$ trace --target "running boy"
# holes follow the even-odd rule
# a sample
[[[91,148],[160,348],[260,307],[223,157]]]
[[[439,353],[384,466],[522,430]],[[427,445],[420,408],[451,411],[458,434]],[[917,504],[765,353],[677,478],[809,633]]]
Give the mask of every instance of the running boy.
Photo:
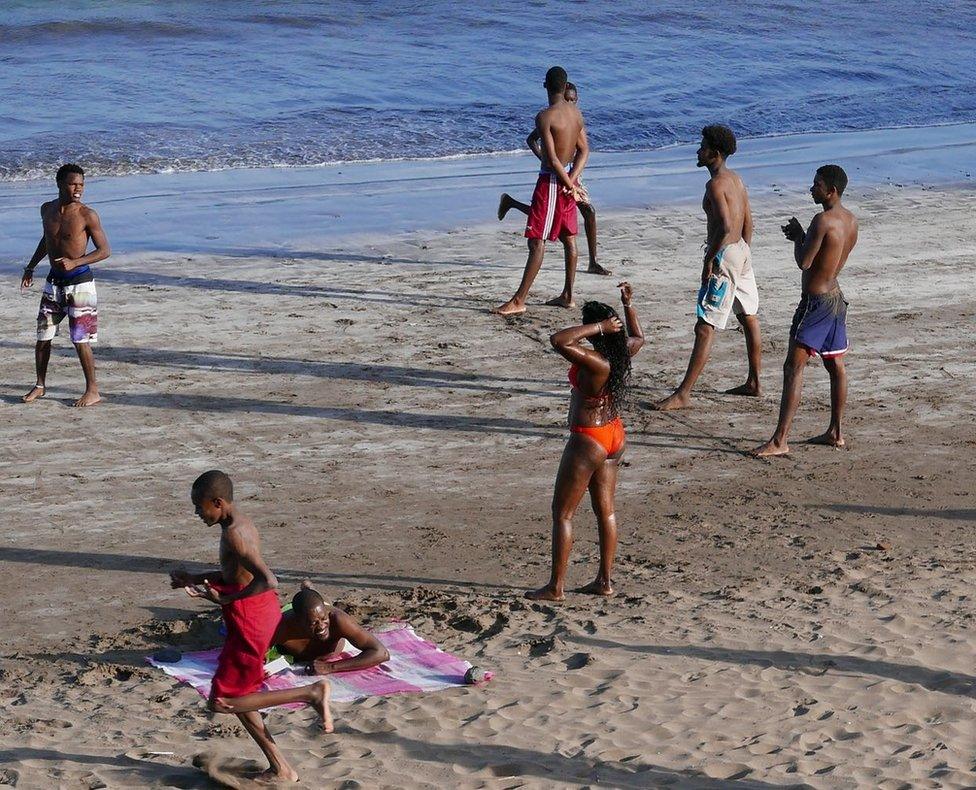
[[[212,685],[209,707],[215,712],[236,714],[269,761],[271,767],[264,778],[297,782],[298,775],[285,759],[258,712],[265,707],[304,701],[321,715],[325,732],[332,732],[333,726],[328,702],[330,690],[328,681],[293,689],[259,692],[264,676],[264,660],[281,618],[276,578],[261,557],[258,532],[253,522],[239,511],[233,500],[233,484],[225,473],[213,469],[198,477],[191,488],[191,499],[197,515],[209,526],[220,524],[220,569],[197,574],[178,569],[170,573],[173,588],[183,587],[190,597],[207,599],[221,606],[227,633]]]

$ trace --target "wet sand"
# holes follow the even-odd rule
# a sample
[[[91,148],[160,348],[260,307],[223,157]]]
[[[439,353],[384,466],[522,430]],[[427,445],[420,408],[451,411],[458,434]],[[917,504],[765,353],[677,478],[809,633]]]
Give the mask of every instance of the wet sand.
[[[852,342],[846,451],[802,445],[828,423],[828,379],[817,361],[810,364],[791,457],[762,462],[744,456],[774,428],[788,327],[798,295],[798,274],[777,226],[793,213],[808,222],[814,207],[798,187],[757,198],[754,255],[762,302],[765,394],[756,400],[720,395],[745,377],[744,340],[737,330],[721,333],[692,410],[664,415],[640,408],[678,383],[691,349],[694,293],[705,221],[694,205],[602,214],[601,262],[615,270],[613,279],[578,274],[578,299],[615,299],[618,278],[632,282],[649,342],[637,360],[628,449],[617,498],[621,540],[613,601],[571,596],[565,605],[529,605],[520,594],[546,580],[549,549],[549,496],[566,432],[566,365],[548,346],[548,333],[575,320],[577,314],[541,305],[559,290],[562,260],[552,248],[524,317],[504,321],[487,312],[514,291],[525,257],[519,220],[445,232],[375,235],[350,246],[302,253],[139,252],[114,256],[99,275],[101,337],[96,352],[106,404],[79,413],[65,405],[80,393],[81,373],[68,342],[57,339],[46,399],[27,408],[18,401],[32,382],[35,297],[3,299],[2,447],[0,594],[7,612],[0,666],[0,776],[20,787],[209,787],[210,775],[241,776],[230,757],[258,760],[258,751],[232,717],[209,717],[198,695],[143,665],[143,655],[164,644],[190,649],[219,643],[213,608],[169,590],[166,573],[175,563],[215,560],[217,533],[194,518],[187,490],[196,473],[217,466],[233,474],[241,503],[262,528],[264,551],[289,597],[304,577],[369,623],[406,617],[421,634],[497,674],[489,687],[336,705],[336,734],[314,732],[311,712],[274,712],[270,727],[309,787],[938,787],[975,785],[971,607],[976,429],[973,424],[971,225],[976,195],[970,191],[886,187],[852,192],[847,202],[861,217],[861,241],[844,274]],[[570,583],[589,582],[596,563],[596,532],[587,502],[578,513]]]

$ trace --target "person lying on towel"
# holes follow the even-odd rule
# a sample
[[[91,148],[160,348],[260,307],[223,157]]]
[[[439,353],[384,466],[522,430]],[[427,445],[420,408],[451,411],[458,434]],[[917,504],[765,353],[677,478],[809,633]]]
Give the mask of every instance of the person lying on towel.
[[[367,631],[352,617],[340,609],[327,605],[319,593],[311,587],[311,582],[305,581],[298,593],[294,596],[290,610],[284,611],[273,637],[272,644],[277,653],[293,659],[295,663],[306,663],[309,674],[322,675],[365,669],[390,660],[389,652],[375,636]],[[344,650],[344,639],[361,652],[350,658],[336,660],[332,657]]]

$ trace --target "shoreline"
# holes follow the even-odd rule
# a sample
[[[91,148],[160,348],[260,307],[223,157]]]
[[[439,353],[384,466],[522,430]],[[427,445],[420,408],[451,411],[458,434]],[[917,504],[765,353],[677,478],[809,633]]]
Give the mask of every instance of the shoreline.
[[[529,152],[515,155],[492,155],[453,159],[364,163],[300,168],[269,168],[90,178],[85,198],[99,212],[116,254],[144,252],[297,255],[303,250],[353,245],[371,237],[491,225],[501,191],[528,197],[535,180],[536,162]],[[732,165],[743,174],[753,196],[776,195],[806,187],[816,166],[833,160],[849,171],[853,193],[886,186],[972,187],[976,168],[968,164],[976,157],[976,123],[866,131],[788,135],[741,140]],[[695,143],[636,153],[594,153],[584,176],[598,210],[615,212],[698,202],[704,178],[695,166]],[[7,218],[0,267],[14,266],[35,247],[38,235],[37,206],[53,194],[53,184],[38,181],[0,183],[0,209]]]

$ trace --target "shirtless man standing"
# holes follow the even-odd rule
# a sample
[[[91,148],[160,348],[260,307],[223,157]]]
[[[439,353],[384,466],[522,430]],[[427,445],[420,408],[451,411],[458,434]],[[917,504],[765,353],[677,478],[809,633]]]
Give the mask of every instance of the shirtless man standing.
[[[652,406],[660,411],[680,409],[690,406],[692,388],[707,363],[715,329],[724,329],[731,313],[735,313],[745,332],[749,371],[745,384],[726,391],[726,394],[758,396],[760,392],[761,337],[758,317],[758,294],[751,256],[753,223],[747,190],[739,175],[726,166],[726,159],[734,154],[737,146],[734,134],[727,126],[711,125],[702,129],[702,141],[698,153],[697,167],[707,167],[711,176],[706,185],[703,206],[707,219],[707,238],[698,296],[694,346],[684,379],[672,395]]]
[[[588,157],[589,150],[583,118],[576,105],[565,100],[567,73],[557,65],[548,70],[544,84],[548,94],[549,106],[536,116],[536,129],[540,137],[543,152],[542,167],[533,196],[525,232],[528,241],[529,255],[521,282],[514,296],[493,311],[505,317],[526,312],[525,303],[531,287],[542,265],[546,240],[553,241],[558,238],[563,244],[565,261],[565,281],[562,293],[545,304],[568,308],[573,307],[573,285],[577,260],[576,242],[578,185]]]
[[[847,379],[843,356],[849,348],[846,330],[847,303],[839,286],[838,277],[858,239],[858,224],[855,215],[841,204],[841,198],[849,179],[841,167],[832,164],[819,167],[810,191],[814,201],[823,207],[823,211],[815,216],[805,233],[795,216],[781,229],[794,246],[794,258],[802,273],[801,296],[790,331],[790,341],[784,368],[784,382],[778,424],[771,439],[753,451],[756,458],[783,455],[789,452],[787,441],[792,421],[798,408],[802,387],[803,370],[811,356],[820,355],[830,378],[831,420],[826,432],[808,441],[839,448],[846,444],[840,427],[847,394]]]
[[[86,381],[86,391],[73,405],[80,407],[94,405],[102,400],[96,383],[94,359],[91,344],[97,341],[97,298],[91,265],[105,260],[112,253],[96,212],[81,202],[84,186],[84,171],[76,164],[65,164],[57,172],[58,199],[43,204],[40,209],[43,229],[43,235],[29,263],[23,271],[21,287],[28,288],[32,286],[34,269],[45,255],[49,258],[50,268],[41,299],[37,322],[37,341],[35,351],[37,383],[22,399],[28,403],[46,395],[46,374],[51,352],[51,342],[58,332],[58,326],[67,314],[70,336],[79,357]],[[86,255],[89,238],[96,248]]]
[[[584,220],[584,232],[586,236],[589,260],[587,273],[604,276],[608,276],[613,273],[597,262],[598,247],[597,234],[596,209],[589,197],[588,192],[580,179],[576,199],[578,209]],[[502,193],[499,200],[497,215],[499,221],[504,219],[509,210],[515,209],[526,215],[530,214],[531,206],[515,199],[509,193]],[[544,155],[538,130],[534,129],[526,139],[527,146],[539,160],[543,161]],[[572,82],[568,82],[564,94],[565,100],[573,104],[578,104],[578,90]]]

